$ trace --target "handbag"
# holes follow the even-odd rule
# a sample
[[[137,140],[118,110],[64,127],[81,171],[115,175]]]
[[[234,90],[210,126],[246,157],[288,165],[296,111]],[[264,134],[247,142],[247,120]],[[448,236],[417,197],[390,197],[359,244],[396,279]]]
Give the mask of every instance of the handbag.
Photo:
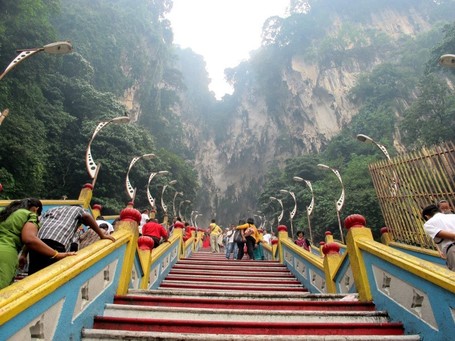
[[[243,240],[242,235],[240,230],[236,230],[234,233],[234,240],[232,240],[236,243],[240,243],[244,241]]]

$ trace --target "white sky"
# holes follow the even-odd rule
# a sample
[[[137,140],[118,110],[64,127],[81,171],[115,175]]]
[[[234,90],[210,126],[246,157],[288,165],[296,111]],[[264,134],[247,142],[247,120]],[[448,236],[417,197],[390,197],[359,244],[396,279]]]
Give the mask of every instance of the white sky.
[[[174,0],[172,10],[167,17],[171,22],[174,35],[174,43],[184,48],[191,48],[194,52],[203,56],[206,62],[207,70],[212,81],[209,87],[219,100],[226,93],[232,94],[232,89],[224,80],[224,69],[237,66],[243,60],[248,60],[250,52],[260,47],[262,26],[266,19],[275,15],[283,17],[289,4],[289,0]]]

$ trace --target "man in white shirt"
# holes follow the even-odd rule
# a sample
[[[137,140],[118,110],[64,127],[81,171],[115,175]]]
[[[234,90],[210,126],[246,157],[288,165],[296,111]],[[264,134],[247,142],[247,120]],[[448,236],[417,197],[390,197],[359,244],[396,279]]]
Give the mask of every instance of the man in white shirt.
[[[425,232],[432,238],[441,254],[446,260],[447,266],[450,270],[455,271],[455,214],[445,214],[441,213],[436,205],[430,205],[423,209],[422,216],[425,221],[424,228]]]
[[[266,232],[263,235],[263,239],[266,243],[270,245],[271,244],[271,240],[272,236],[268,231],[264,231]]]

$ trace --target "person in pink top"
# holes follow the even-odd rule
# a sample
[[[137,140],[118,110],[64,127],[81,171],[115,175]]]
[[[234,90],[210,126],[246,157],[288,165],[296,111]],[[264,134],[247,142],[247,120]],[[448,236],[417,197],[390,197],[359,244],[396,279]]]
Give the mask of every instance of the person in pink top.
[[[308,251],[310,251],[310,248],[311,244],[309,240],[305,238],[303,231],[297,231],[297,239],[294,241],[296,245],[297,245],[303,248]]]
[[[152,238],[154,241],[154,248],[155,248],[160,245],[161,241],[161,240],[166,241],[168,240],[168,233],[166,229],[160,224],[155,220],[151,220],[145,224],[142,228],[142,236],[146,236]]]

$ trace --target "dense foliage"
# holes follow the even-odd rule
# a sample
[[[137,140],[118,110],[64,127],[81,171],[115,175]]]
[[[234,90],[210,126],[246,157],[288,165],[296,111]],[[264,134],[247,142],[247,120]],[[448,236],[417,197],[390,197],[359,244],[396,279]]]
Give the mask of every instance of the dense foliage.
[[[139,113],[118,102],[118,98],[128,87],[134,87],[139,78],[144,85],[136,95],[143,98],[141,121],[124,125],[108,125],[99,133],[91,146],[92,156],[101,166],[96,183],[93,202],[102,204],[105,208],[103,214],[116,213],[130,200],[125,191],[125,178],[131,159],[140,155],[155,153],[158,158],[153,160],[139,160],[129,174],[130,181],[137,190],[135,203],[137,207],[149,206],[146,194],[147,179],[152,171],[168,170],[170,174],[167,178],[157,177],[150,186],[152,196],[160,198],[162,186],[171,179],[178,179],[177,184],[165,193],[165,202],[173,201],[174,191],[185,191],[186,200],[194,198],[197,188],[197,176],[193,169],[173,152],[186,150],[178,136],[179,121],[169,110],[177,100],[176,89],[182,86],[181,78],[170,65],[172,33],[163,17],[173,3],[160,1],[49,1],[31,0],[27,1],[5,1],[1,3],[0,40],[0,57],[2,69],[15,57],[15,47],[39,47],[53,41],[68,39],[72,41],[75,51],[69,55],[55,56],[39,53],[11,71],[0,83],[0,101],[2,109],[9,108],[10,114],[1,127],[0,176],[4,189],[0,196],[5,199],[32,196],[43,198],[77,198],[83,184],[92,181],[85,170],[85,150],[97,124],[127,114],[134,119]]]

